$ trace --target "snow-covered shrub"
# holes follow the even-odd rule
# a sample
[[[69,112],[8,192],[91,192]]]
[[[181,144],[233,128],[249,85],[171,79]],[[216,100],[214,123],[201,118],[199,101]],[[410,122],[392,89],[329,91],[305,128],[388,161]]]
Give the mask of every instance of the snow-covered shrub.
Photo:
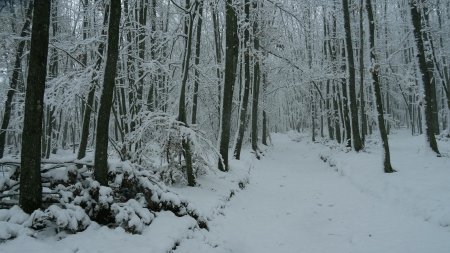
[[[55,226],[58,231],[62,230],[74,233],[80,231],[84,230],[90,225],[91,221],[89,217],[81,207],[69,204],[62,207],[56,205],[52,205],[43,211],[39,210],[33,212],[29,220],[24,224],[27,226],[36,229],[40,229],[46,227],[51,227]]]
[[[134,199],[131,199],[125,203],[115,203],[111,206],[115,219],[116,224],[122,227],[127,231],[133,233],[141,233],[145,227],[145,226],[150,224],[155,217],[153,213],[151,213],[148,209],[143,207],[143,205]]]
[[[219,154],[214,145],[206,138],[204,133],[194,127],[185,126],[182,122],[177,121],[175,117],[163,113],[143,112],[139,114],[139,119],[142,124],[133,132],[126,136],[127,141],[126,146],[140,147],[131,153],[132,160],[147,168],[149,168],[159,175],[160,179],[167,184],[177,184],[184,185],[187,183],[185,167],[185,163],[183,155],[183,149],[181,144],[183,139],[188,140],[191,148],[194,172],[197,176],[205,173],[208,168],[214,167],[217,161]]]

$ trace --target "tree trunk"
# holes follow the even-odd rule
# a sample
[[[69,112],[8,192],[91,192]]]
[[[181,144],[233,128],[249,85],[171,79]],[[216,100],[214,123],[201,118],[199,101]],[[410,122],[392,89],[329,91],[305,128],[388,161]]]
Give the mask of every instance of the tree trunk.
[[[253,87],[252,92],[253,90],[252,103],[252,130],[251,139],[252,149],[255,153],[256,156],[259,160],[257,140],[258,142],[258,113],[259,99],[260,77],[260,60],[258,54],[260,48],[258,18],[259,18],[257,1],[253,1],[253,9],[255,16],[254,20],[253,29],[254,39],[253,37],[254,44],[254,48],[256,55],[254,63],[253,75]]]
[[[346,45],[349,78],[348,81],[350,102],[351,122],[352,143],[355,151],[360,151],[363,147],[360,137],[359,128],[358,111],[356,99],[355,82],[355,67],[353,53],[353,49],[351,31],[351,25],[349,11],[348,0],[343,0],[344,22]]]
[[[20,181],[20,205],[25,212],[30,213],[41,207],[42,199],[41,172],[40,173],[41,153],[41,142],[44,100],[45,83],[46,79],[49,35],[50,11],[50,1],[36,1],[34,4],[34,11],[32,29],[30,55],[25,103],[24,116],[24,124],[22,136],[21,166]]]
[[[197,120],[197,111],[198,101],[199,79],[199,70],[201,47],[202,24],[203,21],[203,0],[199,2],[198,10],[199,12],[196,31],[196,38],[195,59],[195,66],[194,89],[193,101],[192,110],[192,124],[196,124]]]
[[[360,64],[359,68],[360,74],[360,109],[361,131],[361,142],[363,146],[365,142],[365,138],[367,134],[367,125],[365,109],[365,105],[364,82],[364,37],[363,20],[364,0],[360,0],[360,27],[359,25],[360,38],[359,62]]]
[[[239,117],[238,134],[234,151],[234,156],[238,161],[240,158],[241,149],[243,141],[245,129],[247,124],[246,125],[248,102],[249,98],[250,84],[251,80],[250,79],[250,0],[245,0],[244,13],[245,11],[245,20],[244,43],[244,80],[243,95],[240,108]]]
[[[372,8],[371,0],[366,0],[366,7],[368,15],[369,31],[370,55],[372,65],[370,70],[372,75],[376,106],[377,111],[378,125],[380,132],[381,137],[384,150],[384,173],[391,173],[396,171],[391,167],[390,159],[390,153],[388,140],[388,136],[385,125],[383,110],[381,88],[380,89],[379,71],[380,67],[377,62],[377,56],[375,52],[375,23]]]
[[[93,110],[95,95],[96,88],[98,84],[99,74],[102,63],[104,47],[105,43],[101,41],[97,49],[97,60],[94,67],[94,72],[92,76],[90,88],[85,103],[85,108],[83,116],[82,130],[81,135],[80,144],[78,152],[77,159],[81,159],[85,157],[88,140],[89,134],[90,123],[91,115]],[[106,25],[108,24],[109,14],[109,6],[105,4],[104,17],[103,24],[102,37],[105,37],[107,33],[106,30]]]
[[[236,13],[233,7],[233,0],[226,0],[226,41],[225,64],[225,72],[223,93],[222,102],[222,106],[221,129],[219,139],[220,145],[219,152],[220,150],[221,159],[219,159],[218,166],[219,170],[224,171],[229,171],[228,158],[228,153],[230,137],[230,132],[233,94],[235,81],[238,56],[239,38],[237,29],[238,27]]]
[[[186,125],[187,127],[186,95],[186,90],[187,82],[189,74],[189,70],[191,55],[192,47],[192,30],[194,21],[194,17],[192,13],[186,13],[185,20],[186,27],[185,28],[185,33],[186,37],[183,67],[182,79],[179,103],[178,120]],[[190,147],[190,142],[188,137],[183,136],[182,142],[183,150],[183,154],[185,159],[187,176],[189,186],[196,186],[195,178],[192,166],[192,155]],[[186,9],[190,9],[190,1],[186,0]]]
[[[121,12],[121,5],[120,0],[111,0],[108,30],[108,43],[106,59],[105,71],[103,79],[103,90],[101,95],[98,113],[95,156],[94,173],[95,179],[102,185],[107,185],[108,183],[107,175],[108,171],[108,150],[109,128],[110,113],[112,107],[114,87],[115,87],[116,67],[118,57],[119,35],[119,28]]]
[[[348,98],[347,85],[347,81],[344,77],[341,80],[342,93],[341,104],[342,109],[341,112],[341,116],[345,132],[345,141],[346,147],[351,147],[352,145],[352,134],[351,136],[352,130],[351,132],[350,114],[348,106]],[[341,54],[343,59],[345,59],[345,50],[342,46],[341,50],[342,50]],[[344,63],[341,67],[344,72],[346,68],[345,64]]]
[[[427,60],[426,60],[424,43],[421,32],[422,30],[422,26],[421,22],[422,18],[419,12],[418,8],[417,3],[413,3],[413,0],[410,0],[411,14],[413,29],[417,51],[417,55],[419,66],[420,72],[421,72],[425,95],[425,111],[426,133],[427,137],[430,147],[436,154],[440,156],[436,140],[434,133],[437,126],[434,125],[433,116],[433,104],[432,87],[431,82],[433,82],[432,77],[430,74],[433,70],[429,70],[427,66]]]

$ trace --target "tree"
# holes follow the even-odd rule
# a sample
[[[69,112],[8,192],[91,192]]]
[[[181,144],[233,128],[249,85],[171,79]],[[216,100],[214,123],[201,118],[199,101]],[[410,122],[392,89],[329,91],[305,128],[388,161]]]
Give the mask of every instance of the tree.
[[[237,29],[238,27],[236,13],[233,7],[233,0],[226,0],[226,40],[225,63],[225,68],[224,83],[222,101],[222,106],[221,129],[219,137],[219,151],[222,159],[219,159],[218,168],[222,171],[229,171],[228,158],[228,153],[230,138],[230,131],[232,107],[232,103],[236,72],[238,56],[239,38]]]
[[[422,36],[422,17],[419,11],[418,6],[418,2],[414,0],[410,0],[411,14],[414,35],[417,51],[416,53],[420,72],[424,89],[425,97],[425,111],[426,133],[427,138],[431,149],[440,157],[440,154],[434,133],[436,127],[433,120],[433,113],[432,88],[431,82],[433,82],[430,74],[433,70],[427,69],[427,61],[426,59],[424,42]]]
[[[108,30],[108,45],[107,49],[105,70],[103,80],[103,90],[101,95],[99,108],[98,112],[95,156],[94,171],[94,178],[102,185],[107,185],[108,183],[107,175],[108,171],[108,161],[107,163],[108,153],[109,127],[110,116],[112,105],[116,74],[117,70],[116,67],[118,56],[119,34],[119,28],[121,13],[121,5],[120,0],[111,0]]]
[[[83,116],[82,129],[81,133],[80,144],[78,152],[77,159],[81,159],[85,157],[88,141],[90,124],[91,120],[91,115],[93,110],[94,104],[95,93],[97,85],[98,85],[99,73],[102,63],[104,47],[105,43],[103,41],[98,45],[97,52],[97,58],[96,62],[94,66],[94,73],[93,73],[90,86],[85,105]],[[106,36],[106,28],[105,28],[108,23],[109,13],[109,7],[107,4],[105,7],[103,24],[103,28],[101,33],[102,37]],[[87,39],[87,34],[83,32],[83,39]],[[86,59],[85,63],[87,63],[87,53],[83,59]],[[85,25],[85,22],[82,23]],[[87,13],[84,14],[87,15]]]
[[[251,143],[252,149],[257,157],[259,160],[257,140],[258,142],[258,116],[259,96],[260,82],[261,78],[260,73],[261,75],[260,66],[260,59],[258,54],[260,49],[259,28],[259,24],[258,6],[257,1],[253,1],[253,10],[254,14],[253,27],[253,44],[256,55],[254,60],[253,79],[253,85],[252,94],[253,92],[252,101],[252,120]]]
[[[179,100],[178,121],[182,122],[186,127],[187,125],[186,95],[186,89],[189,72],[190,63],[192,48],[192,34],[194,19],[194,15],[189,12],[190,8],[190,1],[186,0],[185,27],[185,35],[186,37],[184,54],[183,67],[181,88]],[[192,155],[189,138],[188,136],[183,136],[182,143],[183,150],[183,154],[185,159],[187,175],[188,183],[189,186],[194,186],[196,185],[192,164]],[[198,6],[196,3],[195,10]]]
[[[11,115],[13,98],[17,88],[19,80],[19,75],[21,71],[22,65],[22,58],[26,42],[24,38],[28,34],[32,16],[33,10],[33,0],[30,0],[26,13],[25,20],[21,32],[20,36],[22,39],[19,43],[17,47],[13,71],[10,84],[10,88],[7,93],[7,99],[5,102],[5,104],[2,124],[0,130],[0,158],[3,158],[6,139],[6,135],[10,121]]]
[[[202,24],[203,24],[203,0],[200,0],[198,8],[199,15],[198,16],[196,31],[195,55],[195,62],[196,70],[195,68],[194,89],[193,101],[192,110],[192,121],[191,119],[192,124],[196,124],[197,122],[197,117],[198,97],[199,83],[200,75],[199,70],[198,70],[200,62],[201,46]]]
[[[384,152],[384,173],[390,173],[395,172],[391,165],[390,160],[390,152],[389,148],[388,137],[385,125],[383,107],[379,76],[380,67],[377,62],[377,58],[375,46],[375,24],[371,0],[366,0],[366,7],[368,15],[369,31],[370,55],[372,65],[370,69],[371,74],[373,81],[373,86],[374,90],[377,113],[378,125],[383,146]]]
[[[351,120],[351,125],[352,141],[353,147],[356,152],[360,151],[363,147],[360,136],[359,129],[358,112],[356,99],[355,82],[355,67],[353,53],[353,45],[351,33],[350,16],[349,11],[348,0],[343,0],[344,24],[345,31],[346,49],[346,53],[348,66],[347,67],[349,75],[348,83],[349,91],[350,102]]]
[[[244,50],[243,54],[244,60],[244,83],[243,94],[240,107],[239,117],[238,134],[235,146],[234,153],[234,157],[239,161],[242,146],[244,138],[244,134],[246,127],[246,123],[248,103],[250,90],[250,52],[250,0],[245,0],[244,7],[245,19],[244,42]]]
[[[21,165],[20,182],[20,195],[19,199],[20,205],[25,212],[30,213],[41,207],[42,199],[41,172],[40,173],[41,159],[41,144],[44,98],[45,84],[46,80],[50,15],[50,1],[36,0],[34,4],[29,66],[28,73],[25,103],[24,126],[22,136]]]

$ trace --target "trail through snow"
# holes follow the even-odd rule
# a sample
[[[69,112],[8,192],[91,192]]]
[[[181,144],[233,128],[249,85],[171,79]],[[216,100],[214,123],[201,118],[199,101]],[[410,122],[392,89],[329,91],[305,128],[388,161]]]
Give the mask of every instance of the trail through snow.
[[[428,222],[397,207],[362,191],[349,182],[349,178],[341,176],[319,159],[320,145],[309,145],[304,142],[293,142],[286,135],[277,137],[273,149],[260,161],[256,161],[249,184],[246,189],[240,192],[229,202],[220,215],[216,216],[210,223],[210,231],[198,230],[192,234],[190,239],[183,240],[174,252],[233,252],[237,253],[292,252],[314,253],[319,252],[359,252],[408,253],[421,252],[446,253],[450,252],[450,234],[448,229]]]

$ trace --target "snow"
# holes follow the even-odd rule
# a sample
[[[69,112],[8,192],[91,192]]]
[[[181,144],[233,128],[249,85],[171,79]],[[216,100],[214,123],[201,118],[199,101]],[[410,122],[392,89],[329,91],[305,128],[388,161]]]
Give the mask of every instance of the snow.
[[[136,199],[119,205],[113,204],[116,220],[124,222],[123,226],[113,229],[91,222],[85,231],[74,234],[63,232],[43,233],[20,226],[31,218],[16,207],[9,210],[0,210],[0,239],[15,238],[0,244],[0,253],[15,253],[32,251],[37,253],[68,252],[86,253],[97,252],[156,252],[198,253],[231,252],[332,252],[339,253],[350,252],[417,253],[422,252],[445,253],[450,252],[450,185],[448,181],[450,174],[449,142],[439,142],[440,148],[444,157],[438,158],[428,151],[423,136],[411,136],[406,132],[401,131],[390,136],[392,165],[399,172],[387,175],[382,171],[381,148],[376,137],[369,138],[364,152],[356,153],[331,143],[310,143],[309,137],[293,133],[272,135],[273,144],[259,161],[249,152],[244,152],[241,161],[231,160],[231,171],[227,173],[212,170],[197,179],[199,187],[161,187],[154,185],[156,198],[175,203],[188,203],[187,208],[206,220],[209,230],[199,228],[198,222],[189,215],[178,217],[171,212],[165,211],[153,213],[144,208]],[[73,217],[82,221],[81,212],[55,209],[55,216],[60,226],[74,224]],[[99,195],[109,202],[110,189],[99,187]],[[124,228],[133,226],[140,234],[128,234]]]
[[[285,135],[273,135],[275,148],[265,157],[254,164],[251,177],[251,181],[246,190],[236,195],[210,224],[210,232],[198,231],[188,240],[183,241],[175,252],[356,252],[390,252],[394,253],[409,252],[450,252],[450,230],[432,221],[444,219],[441,215],[449,210],[450,185],[442,183],[450,179],[449,158],[430,158],[428,151],[410,152],[422,146],[423,137],[412,137],[401,133],[392,138],[393,164],[399,173],[387,175],[382,172],[380,147],[375,145],[369,149],[370,153],[357,153],[335,150],[331,151],[323,145],[310,143],[301,136],[297,136],[295,143]],[[336,173],[335,169],[319,159],[319,154],[328,153],[334,160],[342,173]],[[416,208],[421,207],[429,215],[427,220],[410,210],[412,199]],[[443,150],[449,146],[442,146]]]

